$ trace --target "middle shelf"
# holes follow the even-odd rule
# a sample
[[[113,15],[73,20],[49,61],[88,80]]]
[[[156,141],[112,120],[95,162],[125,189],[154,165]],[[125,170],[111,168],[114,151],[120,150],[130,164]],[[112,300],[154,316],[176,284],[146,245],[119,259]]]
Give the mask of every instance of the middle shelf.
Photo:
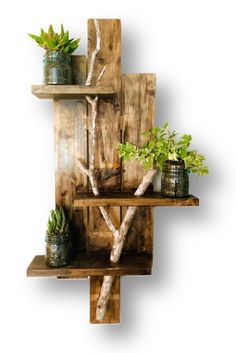
[[[199,199],[192,195],[187,196],[189,197],[180,198],[166,197],[161,195],[160,192],[147,192],[142,196],[136,196],[132,193],[124,192],[105,192],[107,193],[102,193],[98,196],[95,196],[91,193],[80,193],[76,195],[74,202],[74,208],[86,207],[95,206],[199,206]]]

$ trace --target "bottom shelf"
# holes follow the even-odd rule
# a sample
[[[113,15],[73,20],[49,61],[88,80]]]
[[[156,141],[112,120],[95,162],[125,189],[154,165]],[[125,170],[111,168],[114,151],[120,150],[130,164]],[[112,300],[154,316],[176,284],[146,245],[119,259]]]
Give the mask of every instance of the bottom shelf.
[[[55,268],[51,267],[46,264],[44,255],[36,255],[27,269],[27,276],[32,277],[48,277],[71,278],[77,278],[89,276],[97,276],[112,275],[116,276],[131,275],[150,275],[152,267],[152,256],[145,254],[123,254],[120,259],[119,263],[113,264],[115,263],[110,262],[108,253],[93,253],[89,254],[85,254],[81,255],[69,265],[63,267]]]

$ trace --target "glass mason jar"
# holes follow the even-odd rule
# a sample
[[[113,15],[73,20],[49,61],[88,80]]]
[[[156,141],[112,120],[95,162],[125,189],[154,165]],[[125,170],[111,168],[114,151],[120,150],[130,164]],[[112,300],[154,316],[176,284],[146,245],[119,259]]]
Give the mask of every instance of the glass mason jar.
[[[50,266],[54,267],[58,267],[67,265],[70,261],[71,257],[71,241],[69,236],[55,236],[46,234],[45,240],[46,242],[46,263]]]
[[[72,84],[72,69],[71,58],[70,54],[64,53],[65,52],[53,51],[46,51],[46,52],[43,59],[44,75],[44,84],[49,85],[61,85]]]
[[[164,164],[162,173],[161,186],[161,193],[163,196],[176,197],[184,197],[188,196],[189,192],[189,180],[188,171],[185,167],[183,160],[177,161],[166,160]]]

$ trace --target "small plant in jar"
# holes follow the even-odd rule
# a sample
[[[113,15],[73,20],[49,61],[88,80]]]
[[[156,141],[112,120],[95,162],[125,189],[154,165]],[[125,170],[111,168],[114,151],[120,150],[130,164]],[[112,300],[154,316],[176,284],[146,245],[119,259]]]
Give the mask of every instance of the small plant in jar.
[[[145,143],[140,147],[130,143],[118,144],[117,148],[119,155],[124,161],[128,160],[132,161],[139,160],[146,169],[152,168],[156,169],[159,168],[162,172],[161,191],[164,196],[184,197],[188,195],[189,191],[189,173],[196,173],[200,176],[202,176],[209,173],[208,167],[204,163],[205,158],[203,154],[199,154],[196,150],[190,150],[189,147],[192,139],[191,135],[185,134],[178,139],[176,131],[171,132],[169,129],[169,123],[166,122],[162,127],[157,126],[143,133],[146,138]]]
[[[72,84],[72,74],[71,55],[77,48],[80,42],[80,39],[69,38],[69,32],[64,30],[62,23],[61,28],[59,33],[55,32],[52,25],[50,25],[47,32],[42,29],[41,30],[39,35],[29,34],[32,39],[35,40],[38,45],[45,50],[45,53],[43,61],[44,65],[44,84],[55,84],[59,85],[68,84]]]
[[[49,266],[58,267],[63,266],[68,264],[70,260],[71,250],[71,242],[69,230],[69,223],[65,215],[64,211],[62,207],[54,209],[50,213],[50,215],[48,220],[46,236],[45,241],[46,239],[46,262]]]

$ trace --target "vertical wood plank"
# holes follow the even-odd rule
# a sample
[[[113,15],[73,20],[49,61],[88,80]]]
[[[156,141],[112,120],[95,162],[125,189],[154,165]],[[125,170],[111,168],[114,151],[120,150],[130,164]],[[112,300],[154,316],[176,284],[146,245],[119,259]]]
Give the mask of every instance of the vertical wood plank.
[[[97,180],[100,191],[120,190],[120,176],[121,172],[120,165],[120,160],[116,151],[116,147],[120,139],[120,110],[117,102],[100,100],[98,108],[97,127],[97,138],[95,164]],[[92,84],[96,84],[97,78],[106,64],[106,70],[101,81],[101,85],[109,85],[113,84],[116,91],[120,91],[121,81],[121,27],[120,20],[108,20],[98,19],[101,35],[101,48],[96,58],[94,69]],[[103,250],[110,251],[113,243],[113,237],[111,233],[108,229],[98,209],[94,208],[89,208],[89,251]],[[96,36],[94,20],[88,20],[88,61],[90,63],[91,55],[96,46]],[[118,227],[120,223],[120,207],[110,207],[109,212],[112,216],[114,223]],[[114,305],[119,312],[119,287],[114,286]],[[106,320],[112,322],[114,314],[112,307],[108,307]],[[94,298],[90,297],[91,312],[94,312],[93,307],[95,305]],[[89,116],[88,123],[90,127],[91,121],[91,113],[89,109],[88,116]],[[95,322],[95,316],[91,315],[91,322]],[[100,291],[100,286],[96,290]],[[96,287],[95,281],[94,288]]]
[[[120,277],[118,276],[115,277],[113,283],[110,296],[108,301],[106,314],[103,322],[97,321],[96,318],[96,308],[97,304],[103,279],[103,276],[94,276],[90,277],[90,322],[93,323],[104,324],[108,323],[111,324],[111,323],[115,324],[120,322]]]
[[[130,142],[138,145],[142,145],[145,139],[142,133],[150,128],[154,125],[155,115],[155,92],[156,82],[154,74],[124,74],[122,77],[122,104],[123,108],[122,131],[122,142]],[[139,207],[128,234],[124,247],[126,251],[146,252],[152,255],[153,245],[153,215],[151,207]],[[123,169],[122,187],[124,191],[131,191],[137,188],[145,173],[145,171],[139,162],[126,162]],[[127,208],[122,208],[122,217],[125,213]]]
[[[84,85],[86,80],[87,68],[87,60],[86,56],[76,55],[71,55],[72,63],[72,68],[73,84],[80,85]]]
[[[85,101],[65,100],[54,100],[54,123],[55,145],[55,183],[56,205],[57,207],[61,205],[65,208],[71,221],[74,255],[81,251],[86,251],[87,247],[87,239],[86,235],[87,221],[87,208],[73,211],[73,200],[76,193],[88,190],[87,178],[79,171],[77,164],[77,159],[80,158],[87,162],[87,110]],[[86,70],[86,57],[75,57],[73,59],[75,77],[81,82],[83,76],[85,79]],[[79,70],[80,74],[79,77],[75,72]]]
[[[101,48],[96,58],[94,69],[93,79],[92,84],[96,84],[97,78],[105,65],[107,65],[105,73],[101,81],[101,85],[109,85],[113,84],[116,90],[120,86],[121,64],[121,24],[120,20],[116,19],[98,19],[101,35]],[[94,19],[88,19],[88,62],[90,62],[92,53],[96,46],[96,36],[94,23]]]

